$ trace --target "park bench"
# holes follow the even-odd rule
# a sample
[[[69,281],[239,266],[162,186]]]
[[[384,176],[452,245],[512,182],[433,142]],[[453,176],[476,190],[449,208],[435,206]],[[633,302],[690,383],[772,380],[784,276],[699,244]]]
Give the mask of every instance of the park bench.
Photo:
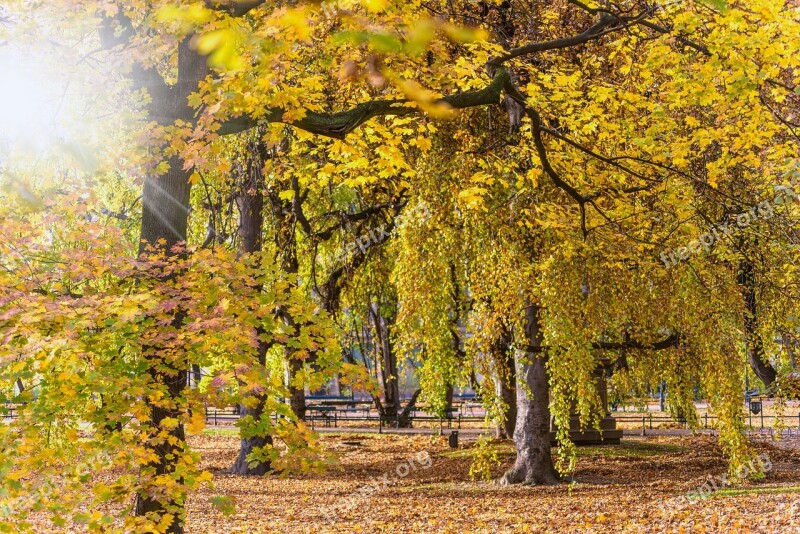
[[[372,403],[371,401],[352,401],[347,403],[345,407],[342,411],[345,417],[355,417],[360,415],[368,418]]]
[[[462,404],[462,414],[466,415],[465,412],[468,411],[471,416],[474,416],[474,409],[481,409],[483,406],[481,402],[466,402]]]
[[[232,423],[239,419],[240,413],[240,409],[238,406],[223,408],[210,407],[206,406],[205,409],[206,424],[212,423],[215,427],[221,422],[227,422]]]
[[[2,417],[4,420],[5,418],[12,419],[18,417],[18,407],[7,402],[3,408],[3,412]]]
[[[337,425],[337,410],[336,406],[330,405],[311,405],[306,408],[307,415],[306,419],[312,422],[312,429],[314,421],[323,421],[326,427],[330,427],[332,422],[335,428]]]
[[[445,415],[443,418],[447,420],[448,428],[452,428],[452,422],[454,418],[458,417],[459,421],[460,421],[460,409],[454,406],[453,407],[449,407],[445,409]],[[460,422],[459,424],[460,427]]]

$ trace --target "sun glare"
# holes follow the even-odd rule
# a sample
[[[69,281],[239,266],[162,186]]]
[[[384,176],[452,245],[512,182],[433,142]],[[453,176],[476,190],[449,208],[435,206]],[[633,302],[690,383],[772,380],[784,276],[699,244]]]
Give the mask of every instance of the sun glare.
[[[59,83],[56,76],[50,75],[43,65],[36,63],[35,58],[12,54],[0,47],[0,114],[0,140],[14,144],[20,142],[38,146],[53,138],[57,133],[58,118],[63,102],[62,96],[66,87],[64,82]]]

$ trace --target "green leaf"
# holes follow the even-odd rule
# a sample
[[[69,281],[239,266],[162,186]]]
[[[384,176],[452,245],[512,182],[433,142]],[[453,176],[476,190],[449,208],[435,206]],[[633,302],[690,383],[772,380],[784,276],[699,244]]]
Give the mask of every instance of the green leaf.
[[[211,504],[225,515],[232,515],[235,511],[235,503],[233,497],[229,496],[216,495],[210,498]]]
[[[701,0],[701,3],[705,4],[718,10],[724,12],[727,10],[727,4],[726,0]]]

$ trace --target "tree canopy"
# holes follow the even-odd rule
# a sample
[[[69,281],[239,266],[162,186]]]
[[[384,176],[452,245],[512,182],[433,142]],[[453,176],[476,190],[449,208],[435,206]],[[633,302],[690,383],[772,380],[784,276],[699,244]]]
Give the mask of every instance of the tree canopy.
[[[0,94],[8,121],[0,132],[0,396],[19,408],[19,417],[0,427],[0,492],[8,503],[5,528],[33,509],[47,511],[57,526],[73,520],[97,529],[181,532],[186,493],[212,480],[185,439],[205,426],[204,406],[240,404],[248,409],[240,424],[245,463],[285,474],[323,468],[333,462],[304,423],[304,388],[316,389],[332,378],[373,393],[383,413],[400,419],[419,397],[442,414],[456,385],[479,387],[489,417],[513,434],[520,457],[504,481],[543,483],[574,468],[576,458],[568,430],[571,415],[596,426],[601,403],[597,387],[598,368],[622,389],[645,390],[665,381],[671,409],[697,424],[692,391],[700,386],[722,422],[720,439],[734,473],[755,456],[744,435],[741,408],[746,373],[780,396],[791,390],[797,332],[798,116],[800,97],[800,9],[795,1],[580,2],[338,0],[334,3],[205,0],[199,2],[80,0],[36,4],[12,1],[0,13],[0,53],[12,52]],[[421,388],[404,408],[396,384],[409,361]],[[30,79],[46,95],[35,110],[17,106]],[[555,463],[550,464],[550,415],[559,429]],[[134,495],[134,513],[119,520],[113,511]],[[39,123],[33,136],[20,125],[28,120]],[[111,469],[112,483],[95,474]]]

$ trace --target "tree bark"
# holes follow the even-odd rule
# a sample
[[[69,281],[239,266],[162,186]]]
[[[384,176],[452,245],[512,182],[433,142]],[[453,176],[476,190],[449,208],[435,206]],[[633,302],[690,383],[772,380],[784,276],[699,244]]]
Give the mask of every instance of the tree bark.
[[[174,246],[185,241],[188,221],[189,205],[189,172],[183,169],[183,162],[179,157],[169,159],[170,168],[165,175],[147,177],[143,188],[143,211],[140,235],[139,255],[160,250],[168,255],[176,253]],[[145,446],[153,451],[157,461],[142,467],[142,472],[157,476],[175,476],[177,461],[184,451],[185,435],[182,422],[167,431],[172,440],[157,438],[164,420],[168,418],[182,420],[181,402],[186,387],[188,362],[165,361],[165,348],[157,343],[149,344],[146,338],[143,342],[143,355],[149,362],[148,372],[154,383],[166,389],[166,399],[157,401],[147,400],[151,412],[150,431]],[[134,508],[135,515],[142,516],[151,514],[159,517],[169,513],[176,517],[167,531],[173,534],[183,534],[183,496],[159,496],[153,492],[137,492]],[[171,322],[177,330],[183,321],[179,311]]]
[[[247,460],[247,456],[257,450],[273,444],[271,436],[267,435],[265,436],[254,436],[241,439],[238,455],[233,465],[229,470],[230,474],[245,475],[262,476],[269,472],[271,467],[269,462],[261,462],[255,465],[251,465]],[[245,408],[243,412],[243,416],[252,416],[256,422],[262,417],[263,413],[260,405],[258,409]]]
[[[239,453],[233,465],[229,470],[230,474],[263,476],[271,470],[271,466],[269,462],[265,461],[252,464],[247,459],[248,455],[258,450],[273,444],[272,435],[256,435],[254,436],[243,437],[240,441]],[[265,395],[256,395],[256,402],[255,407],[251,407],[245,406],[242,411],[242,417],[251,416],[256,424],[264,417],[264,407],[267,399]],[[259,364],[263,367],[266,365],[266,355],[268,348],[262,340],[259,344],[258,353]]]
[[[510,345],[512,341],[509,332],[504,329],[493,341],[490,349],[493,363],[495,367],[495,378],[496,394],[505,406],[503,422],[497,426],[497,437],[512,440],[516,424],[517,410],[516,366],[514,359],[514,352]]]
[[[517,376],[517,418],[514,436],[518,456],[514,465],[500,480],[501,485],[522,483],[527,485],[554,484],[560,481],[552,461],[550,438],[549,380],[546,366],[546,355],[540,351],[526,354],[518,350],[516,354]],[[540,320],[540,307],[531,304],[526,310],[526,336],[528,344],[532,347],[542,347],[543,343]]]
[[[401,408],[397,360],[390,334],[389,321],[381,315],[378,302],[371,302],[369,312],[376,334],[376,347],[380,355],[381,367],[381,380],[383,388],[383,402],[376,402],[381,417],[401,428],[407,428],[411,426],[411,421],[408,415],[410,410],[401,412]]]
[[[302,211],[303,200],[298,190],[297,197],[290,200],[281,198],[280,194],[284,191],[290,189],[290,183],[286,180],[282,180],[277,187],[270,187],[268,196],[274,229],[274,241],[282,271],[288,275],[297,275],[299,268],[299,264],[297,256],[297,239],[296,235],[297,213]],[[294,357],[294,352],[287,346],[285,352],[285,357],[289,367],[288,383],[290,408],[298,420],[305,420],[306,414],[305,388],[304,384],[296,384],[296,378],[303,369],[304,362]],[[289,315],[287,310],[281,309],[280,314],[284,322],[295,330],[296,327],[293,318]],[[288,148],[288,139],[281,145]]]
[[[174,444],[167,440],[150,438],[145,446],[151,449],[158,458],[153,464],[143,467],[141,471],[151,471],[153,476],[175,476],[176,460],[184,453],[185,439],[183,424],[178,424],[168,432],[170,437],[175,438]],[[156,496],[139,492],[136,496],[134,512],[138,516],[145,516],[149,514],[155,514],[160,517],[167,513],[175,514],[175,517],[167,532],[178,534],[183,533],[183,498],[171,496],[160,499]],[[185,376],[183,371],[161,372],[157,371],[155,367],[150,367],[149,372],[155,382],[166,386],[170,400],[180,399],[185,387]],[[165,408],[151,403],[151,426],[156,434],[161,425],[166,418],[176,418],[182,416],[178,410],[171,408]]]
[[[748,260],[739,261],[737,281],[740,286],[745,308],[744,325],[747,357],[750,365],[756,375],[764,384],[766,388],[770,388],[774,383],[778,375],[766,358],[763,343],[759,329],[757,310],[756,281],[754,264]]]
[[[289,355],[289,367],[290,373],[289,377],[290,405],[292,411],[299,420],[305,420],[306,416],[306,409],[305,388],[303,384],[296,384],[295,380],[298,375],[303,369],[303,361],[293,358]]]
[[[149,342],[145,331],[142,345],[144,358],[148,361],[148,373],[156,386],[163,386],[166,396],[160,400],[145,399],[150,406],[151,416],[148,438],[144,445],[152,451],[158,460],[141,468],[143,473],[176,477],[179,484],[184,481],[176,472],[177,463],[185,448],[185,436],[182,422],[167,430],[171,440],[157,437],[166,418],[183,419],[182,407],[187,381],[188,361],[171,361],[166,359],[171,351],[157,341]],[[190,200],[190,171],[180,156],[173,156],[168,160],[169,168],[164,174],[146,176],[143,190],[139,254],[160,252],[170,256],[179,252],[173,247],[186,242]],[[150,92],[151,102],[147,109],[150,120],[165,124],[172,124],[171,117],[181,116],[189,110],[188,98],[208,72],[206,60],[192,49],[188,38],[179,43],[177,53],[178,62],[176,83],[169,87],[155,69],[144,69],[134,65],[134,81]],[[152,515],[158,518],[168,513],[176,517],[166,531],[173,534],[183,534],[185,495],[160,495],[156,492],[144,490],[137,493],[133,509],[136,516]],[[114,22],[100,30],[105,46],[115,46],[117,39],[113,34]],[[117,22],[127,31],[132,29],[130,21],[118,14]],[[182,322],[182,313],[178,309],[172,323],[173,328],[180,329]]]
[[[453,408],[454,394],[454,384],[447,384],[445,392],[445,403],[446,411],[449,412]]]
[[[239,193],[236,200],[240,216],[239,217],[240,257],[260,253],[263,248],[262,234],[264,219],[264,194],[265,182],[263,172],[263,166],[266,159],[266,148],[261,138],[262,131],[258,130],[254,139],[247,143],[244,156],[244,164],[237,167]],[[272,444],[272,437],[268,435],[255,435],[241,438],[239,453],[229,472],[233,474],[246,475],[263,475],[270,471],[270,462],[251,463],[246,458],[256,450]],[[241,412],[242,417],[252,417],[254,424],[258,424],[264,414],[266,396],[261,393],[254,396],[254,404],[251,408],[246,402]],[[257,349],[258,363],[265,372],[266,362],[266,354],[269,348],[267,342],[259,340]],[[261,287],[255,288],[260,291]]]

